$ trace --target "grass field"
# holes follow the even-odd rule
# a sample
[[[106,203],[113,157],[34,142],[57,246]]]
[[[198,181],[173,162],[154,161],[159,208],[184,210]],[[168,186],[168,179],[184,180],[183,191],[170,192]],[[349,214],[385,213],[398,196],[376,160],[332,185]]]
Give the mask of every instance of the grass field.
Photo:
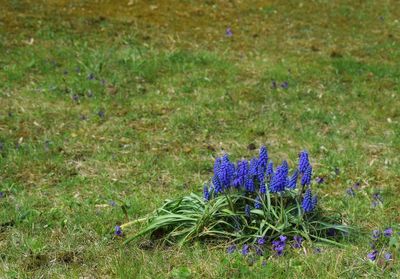
[[[400,231],[400,64],[400,3],[394,0],[376,1],[256,1],[182,0],[160,1],[34,1],[0,0],[0,192],[0,278],[353,278],[400,278],[399,254],[391,262],[367,260],[371,230],[393,227],[396,233]],[[347,224],[355,228],[343,248],[307,242],[303,251],[292,251],[281,257],[270,257],[264,267],[260,262],[250,263],[239,253],[227,256],[225,248],[198,243],[182,247],[154,247],[144,239],[124,245],[124,237],[114,237],[113,227],[152,212],[167,198],[178,197],[192,192],[201,193],[203,183],[211,179],[214,157],[228,152],[234,161],[255,155],[260,145],[266,145],[274,161],[287,159],[292,166],[300,150],[307,149],[311,155],[315,176],[324,177],[324,183],[316,185],[322,206],[343,213]],[[384,202],[372,208],[373,193],[380,193]],[[361,184],[352,197],[345,192],[357,182]],[[224,34],[230,26],[233,36]],[[315,247],[321,248],[321,253],[313,252]],[[125,234],[134,233],[134,227]]]

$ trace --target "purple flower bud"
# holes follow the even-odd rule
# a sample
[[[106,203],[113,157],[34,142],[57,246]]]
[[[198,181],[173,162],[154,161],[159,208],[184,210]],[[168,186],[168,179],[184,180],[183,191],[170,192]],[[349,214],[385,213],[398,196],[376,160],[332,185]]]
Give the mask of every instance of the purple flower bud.
[[[262,237],[260,237],[257,242],[259,246],[260,245],[264,245],[265,243],[265,239]]]

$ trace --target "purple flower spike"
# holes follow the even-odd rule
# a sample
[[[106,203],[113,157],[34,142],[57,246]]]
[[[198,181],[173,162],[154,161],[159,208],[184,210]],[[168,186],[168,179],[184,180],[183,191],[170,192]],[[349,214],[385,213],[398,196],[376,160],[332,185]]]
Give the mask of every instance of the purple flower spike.
[[[393,233],[393,229],[391,228],[387,228],[384,232],[384,236],[387,237],[391,237]]]
[[[374,251],[368,254],[367,256],[369,260],[374,261],[375,261],[378,254],[378,252],[379,251],[375,250]]]

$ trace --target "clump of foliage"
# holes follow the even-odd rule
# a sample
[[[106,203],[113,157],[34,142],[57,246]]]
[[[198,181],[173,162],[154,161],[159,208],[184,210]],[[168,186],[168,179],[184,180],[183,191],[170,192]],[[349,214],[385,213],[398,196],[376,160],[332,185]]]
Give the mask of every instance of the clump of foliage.
[[[148,218],[146,226],[136,234],[127,238],[126,242],[148,235],[171,244],[177,243],[182,244],[195,240],[202,240],[213,241],[222,239],[232,243],[255,243],[261,239],[273,240],[279,237],[291,237],[295,239],[317,240],[337,244],[337,240],[348,233],[348,227],[343,224],[342,216],[337,212],[328,212],[319,206],[317,195],[312,195],[312,169],[307,151],[302,151],[299,155],[299,162],[296,168],[290,171],[288,163],[284,161],[275,168],[268,155],[267,149],[263,146],[260,150],[259,156],[249,160],[240,160],[235,164],[231,162],[227,154],[216,159],[214,166],[214,174],[210,182],[204,186],[203,197],[193,193],[175,200],[168,200]]]

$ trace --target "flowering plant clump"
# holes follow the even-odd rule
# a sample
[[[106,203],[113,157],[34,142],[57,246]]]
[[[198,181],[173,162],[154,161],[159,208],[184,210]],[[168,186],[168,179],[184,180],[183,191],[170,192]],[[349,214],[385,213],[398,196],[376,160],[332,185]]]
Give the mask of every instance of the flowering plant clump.
[[[248,245],[243,247],[242,253],[246,254],[252,246],[260,253],[265,241],[272,243],[272,249],[276,255],[283,255],[287,239],[291,239],[291,247],[300,248],[304,240],[318,240],[338,244],[337,238],[348,233],[348,227],[344,225],[340,214],[324,211],[319,205],[317,195],[313,194],[312,183],[312,168],[307,151],[302,151],[299,155],[298,166],[291,169],[286,160],[275,168],[269,157],[266,147],[262,146],[258,156],[250,160],[239,160],[235,165],[226,154],[216,159],[214,165],[214,174],[210,180],[203,188],[203,195],[192,194],[176,200],[168,200],[147,219],[148,223],[143,230],[125,240],[128,242],[145,235],[161,239],[168,243],[183,243],[197,239],[207,240],[224,239],[232,243]]]

